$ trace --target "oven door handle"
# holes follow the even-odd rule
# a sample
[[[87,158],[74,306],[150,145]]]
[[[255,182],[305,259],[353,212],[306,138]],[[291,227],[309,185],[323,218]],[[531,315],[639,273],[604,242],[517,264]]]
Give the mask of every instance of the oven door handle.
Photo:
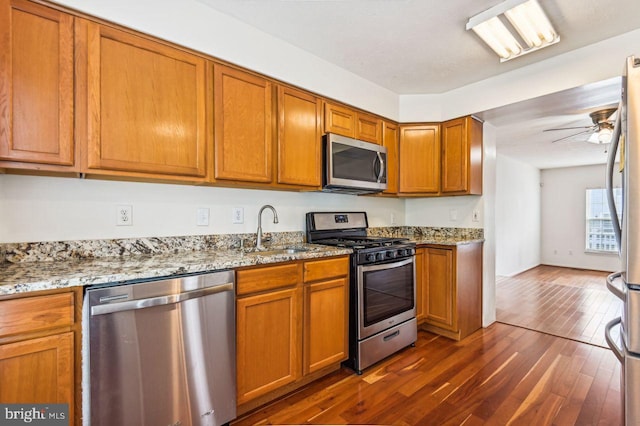
[[[389,263],[376,264],[368,265],[360,265],[359,267],[363,271],[375,271],[385,269],[390,269],[394,268],[401,267],[414,262],[413,256],[410,258],[395,262]]]

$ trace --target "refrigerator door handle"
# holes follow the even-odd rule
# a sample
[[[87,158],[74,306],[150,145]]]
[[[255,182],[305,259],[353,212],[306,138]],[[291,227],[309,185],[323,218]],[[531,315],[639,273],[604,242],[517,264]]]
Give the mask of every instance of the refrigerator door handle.
[[[613,191],[613,175],[616,156],[618,149],[621,131],[622,102],[618,106],[618,111],[613,131],[612,132],[611,145],[609,149],[609,154],[607,162],[606,171],[605,182],[607,198],[613,229],[619,252],[621,247],[621,227],[617,212]]]
[[[618,347],[611,337],[611,329],[621,323],[621,317],[617,317],[606,324],[605,329],[605,339],[608,345],[618,360],[624,365],[624,353],[623,349]]]
[[[621,276],[623,272],[617,272],[609,275],[606,279],[606,285],[609,291],[617,297],[624,302],[626,299],[626,295],[623,287],[622,289],[615,285],[613,281]]]

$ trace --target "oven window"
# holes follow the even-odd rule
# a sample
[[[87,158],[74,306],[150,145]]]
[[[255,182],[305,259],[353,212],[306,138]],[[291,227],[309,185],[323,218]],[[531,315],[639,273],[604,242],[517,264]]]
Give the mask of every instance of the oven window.
[[[414,281],[413,262],[400,267],[371,271],[366,271],[363,273],[364,305],[364,317],[365,327],[394,316],[401,313],[414,308]]]

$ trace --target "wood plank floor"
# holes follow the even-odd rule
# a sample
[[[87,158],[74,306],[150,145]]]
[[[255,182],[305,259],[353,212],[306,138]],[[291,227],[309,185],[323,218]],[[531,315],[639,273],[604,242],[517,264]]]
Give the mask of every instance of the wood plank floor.
[[[606,289],[605,278],[610,273],[542,265],[512,277],[498,277],[496,291],[496,315],[499,322],[515,325],[607,348],[604,336],[604,327],[608,321],[620,315],[623,303]]]
[[[233,425],[279,424],[480,425],[621,425],[620,402],[619,364],[611,352],[599,347],[495,322],[490,327],[478,331],[459,343],[421,330],[415,348],[410,347],[367,369],[361,377],[347,369],[340,370],[268,406],[235,421]]]

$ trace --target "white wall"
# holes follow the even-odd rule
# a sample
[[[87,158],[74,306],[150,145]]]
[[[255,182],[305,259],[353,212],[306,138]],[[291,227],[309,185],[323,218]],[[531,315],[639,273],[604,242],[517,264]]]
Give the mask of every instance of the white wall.
[[[540,170],[529,165],[498,154],[496,172],[496,202],[495,206],[496,228],[496,275],[511,276],[536,266],[540,264],[541,201],[540,190]]]
[[[440,121],[475,113],[575,87],[622,75],[626,56],[640,55],[640,30],[636,30],[539,62],[438,95],[429,94],[423,95],[400,95],[400,122],[425,121]]]
[[[483,148],[484,152],[483,165],[483,193],[482,197],[483,201],[481,221],[484,227],[484,232],[485,240],[483,248],[483,326],[486,327],[496,320],[496,314],[495,295],[496,287],[495,283],[496,273],[496,260],[495,256],[496,252],[496,224],[495,209],[496,189],[497,185],[496,180],[496,128],[486,122],[483,129]]]
[[[585,237],[586,229],[585,208],[586,198],[585,193],[587,188],[604,188],[605,182],[605,165],[588,166],[542,170],[541,177],[543,185],[541,190],[542,210],[541,220],[542,226],[541,251],[542,264],[608,271],[615,271],[620,269],[620,261],[616,255],[585,253]],[[614,186],[620,186],[620,177],[616,172]]]
[[[322,193],[306,193],[202,187],[198,186],[142,183],[10,175],[0,175],[0,243],[17,242],[188,235],[255,232],[257,227],[257,212],[263,204],[272,204],[279,213],[279,224],[273,224],[270,210],[263,213],[263,231],[305,231],[304,216],[306,212],[320,210],[367,210],[370,226],[390,226],[392,213],[397,225],[404,225],[404,202],[398,199]],[[133,205],[133,226],[116,226],[116,209],[117,205]],[[208,208],[210,212],[210,226],[196,226],[196,208]],[[232,207],[244,207],[244,224],[232,224]]]

